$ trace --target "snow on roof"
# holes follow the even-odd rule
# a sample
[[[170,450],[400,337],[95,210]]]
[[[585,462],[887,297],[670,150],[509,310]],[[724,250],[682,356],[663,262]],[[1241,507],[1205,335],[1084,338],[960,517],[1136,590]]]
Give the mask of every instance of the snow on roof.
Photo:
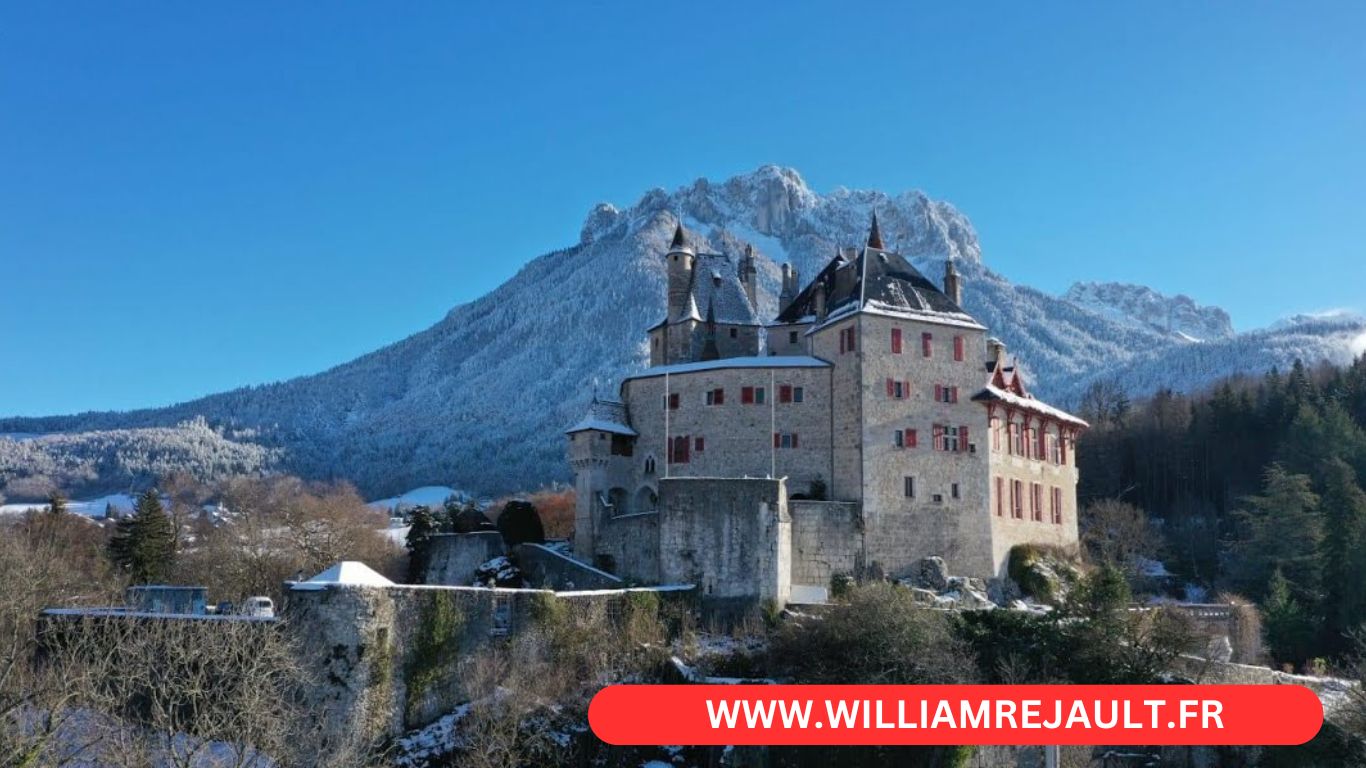
[[[394,583],[365,564],[357,561],[341,561],[304,582],[293,585],[293,590],[317,590],[336,585],[341,586],[368,586],[381,587],[394,586]]]
[[[824,368],[832,366],[829,362],[811,356],[744,356],[650,367],[640,373],[626,378],[638,379],[692,372],[738,368]]]
[[[752,305],[739,277],[737,263],[732,261],[728,254],[697,254],[687,303],[681,309],[680,316],[668,319],[675,322],[691,319],[699,322],[705,319],[701,308],[709,307],[717,323],[739,325],[761,325],[757,309]]]
[[[600,399],[595,397],[590,404],[588,412],[578,423],[566,430],[566,434],[589,430],[595,430],[628,436],[636,436],[637,432],[628,425],[629,421],[624,403],[614,400]]]
[[[1087,422],[1062,410],[1046,404],[1031,397],[1023,397],[993,385],[989,385],[971,399],[978,401],[1000,401],[1012,406],[1041,413],[1061,421],[1083,427],[1090,427]]]

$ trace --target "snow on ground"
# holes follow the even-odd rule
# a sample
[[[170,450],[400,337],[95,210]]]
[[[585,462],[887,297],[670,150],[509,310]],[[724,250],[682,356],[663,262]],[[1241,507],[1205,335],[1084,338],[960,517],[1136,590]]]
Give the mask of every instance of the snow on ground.
[[[418,506],[426,506],[432,508],[440,508],[451,496],[462,501],[469,499],[469,494],[446,486],[424,486],[409,491],[401,495],[373,501],[367,503],[374,509],[388,511],[391,515]]]
[[[111,507],[120,514],[131,514],[136,500],[128,494],[112,494],[88,500],[69,500],[66,505],[69,512],[93,518],[105,518],[107,508]],[[46,502],[27,502],[0,505],[0,515],[11,514],[22,514],[31,510],[42,510],[46,508]]]
[[[469,712],[470,706],[467,702],[429,725],[397,739],[395,765],[401,768],[413,768],[426,765],[428,760],[448,753],[459,747],[461,743],[456,732],[460,722]]]

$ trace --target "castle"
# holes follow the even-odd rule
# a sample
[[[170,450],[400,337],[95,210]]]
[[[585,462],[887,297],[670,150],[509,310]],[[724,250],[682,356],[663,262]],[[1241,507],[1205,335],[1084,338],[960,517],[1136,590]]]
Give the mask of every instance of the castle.
[[[1028,542],[1075,548],[1078,538],[1074,442],[1087,423],[1032,396],[1001,343],[962,309],[963,280],[949,260],[940,287],[932,283],[900,254],[884,247],[875,215],[865,248],[843,248],[804,289],[795,270],[783,264],[778,317],[766,323],[758,315],[756,260],[749,248],[741,258],[695,251],[679,222],[666,258],[668,313],[649,333],[650,367],[622,381],[619,400],[594,399],[588,415],[567,432],[577,492],[575,555],[599,568],[640,583],[693,583],[712,601],[818,599],[835,576],[902,575],[921,558],[940,555],[953,573],[989,579],[1002,576],[1011,547]]]

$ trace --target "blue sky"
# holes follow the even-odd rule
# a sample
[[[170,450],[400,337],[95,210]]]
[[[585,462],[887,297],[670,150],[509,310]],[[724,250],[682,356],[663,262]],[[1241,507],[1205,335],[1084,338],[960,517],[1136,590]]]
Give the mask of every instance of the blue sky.
[[[988,264],[1014,280],[1055,292],[1080,279],[1133,281],[1226,307],[1243,330],[1295,312],[1366,304],[1366,3],[1138,3],[734,4],[440,3],[230,4],[2,3],[0,19],[0,416],[148,406],[325,369],[424,328],[453,306],[494,288],[533,256],[574,242],[585,213],[597,201],[631,204],[648,188],[723,177],[771,162],[797,167],[813,187],[918,188],[956,205],[975,222]]]

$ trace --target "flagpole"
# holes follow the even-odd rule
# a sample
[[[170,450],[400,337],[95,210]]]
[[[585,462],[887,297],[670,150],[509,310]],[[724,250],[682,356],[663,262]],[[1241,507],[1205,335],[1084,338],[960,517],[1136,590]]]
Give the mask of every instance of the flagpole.
[[[671,465],[673,457],[673,444],[669,432],[669,373],[667,368],[664,371],[664,478],[668,481],[669,473],[669,465]]]

